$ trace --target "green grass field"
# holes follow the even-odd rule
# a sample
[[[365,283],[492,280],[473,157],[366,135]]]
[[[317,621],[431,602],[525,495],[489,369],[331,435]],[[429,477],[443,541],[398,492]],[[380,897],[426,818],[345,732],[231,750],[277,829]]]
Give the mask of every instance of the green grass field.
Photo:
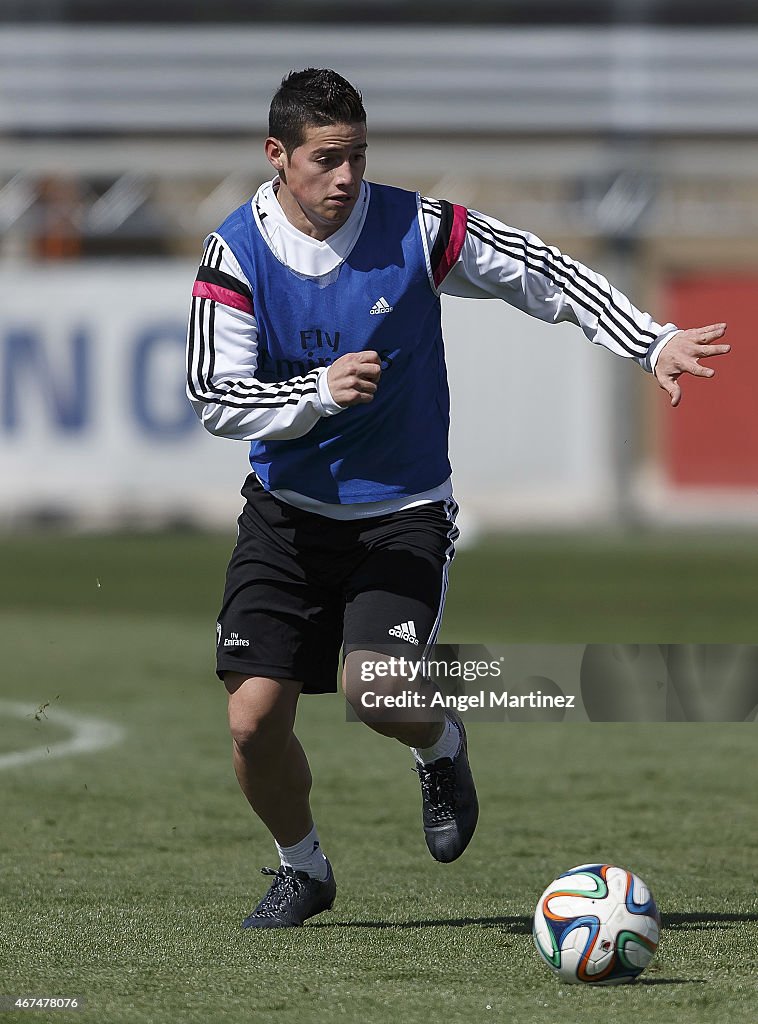
[[[758,769],[756,724],[471,724],[470,745],[483,808],[478,833],[463,858],[450,866],[431,861],[421,835],[417,780],[402,748],[348,722],[338,696],[305,699],[298,724],[315,776],[314,811],[340,886],[335,910],[296,931],[248,934],[238,926],[267,884],[256,870],[274,861],[271,843],[247,809],[231,770],[223,691],[212,670],[215,612],[232,539],[187,535],[116,538],[20,537],[0,542],[0,701],[23,702],[30,710],[18,718],[1,707],[0,756],[37,747],[46,753],[35,764],[1,768],[0,994],[85,997],[84,1012],[12,1011],[0,1020],[68,1019],[91,1022],[255,1022],[277,1024],[509,1021],[518,1024],[754,1023],[758,1018]],[[757,642],[758,538],[666,535],[623,541],[611,538],[515,537],[492,541],[461,554],[453,569],[445,632],[449,641]],[[535,956],[529,918],[543,887],[562,869],[597,858],[631,867],[651,885],[664,917],[660,952],[641,982],[617,989],[576,988],[559,984]],[[45,751],[69,734],[64,714],[100,718],[123,729],[123,741],[103,751],[56,758]]]

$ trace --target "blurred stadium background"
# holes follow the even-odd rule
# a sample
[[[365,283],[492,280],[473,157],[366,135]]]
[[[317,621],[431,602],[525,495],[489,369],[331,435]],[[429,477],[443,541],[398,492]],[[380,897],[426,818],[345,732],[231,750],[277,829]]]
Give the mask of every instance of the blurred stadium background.
[[[228,0],[208,6],[137,0],[5,0],[0,9],[0,479],[0,526],[10,529],[49,524],[105,529],[187,523],[230,528],[246,466],[245,446],[205,436],[183,396],[183,345],[188,296],[203,237],[268,174],[261,146],[270,94],[289,68],[331,64],[362,88],[369,116],[369,177],[464,203],[526,228],[605,273],[645,309],[686,326],[727,319],[734,350],[712,383],[688,380],[682,407],[672,412],[662,392],[636,368],[586,344],[574,328],[541,325],[497,303],[447,301],[447,347],[453,394],[453,455],[457,492],[472,534],[482,528],[660,523],[752,524],[758,511],[758,466],[753,449],[758,410],[751,394],[758,363],[751,316],[758,279],[758,7],[733,0],[714,5],[689,0],[546,0],[458,3],[291,0],[273,6]]]

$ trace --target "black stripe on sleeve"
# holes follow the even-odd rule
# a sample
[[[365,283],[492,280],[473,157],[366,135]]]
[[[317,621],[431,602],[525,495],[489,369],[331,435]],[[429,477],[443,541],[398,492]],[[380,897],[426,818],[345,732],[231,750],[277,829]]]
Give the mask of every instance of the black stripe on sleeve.
[[[218,249],[222,248],[217,238],[213,236],[203,256],[202,265],[211,267],[213,258],[217,250]]]
[[[650,344],[658,338],[655,333],[644,329],[623,309],[614,302],[611,294],[594,281],[581,273],[577,264],[546,246],[528,242],[521,233],[497,230],[486,221],[469,211],[468,229],[473,236],[552,281],[583,308],[597,317],[599,323],[605,318],[607,331],[621,347],[631,355],[637,357],[646,356]],[[441,214],[436,201],[424,198],[421,203],[424,212],[440,219]],[[629,347],[618,332],[642,350],[638,351]],[[474,225],[491,236],[487,237],[476,232]],[[626,321],[634,333],[627,329],[622,320]],[[574,284],[575,291],[565,279]],[[503,244],[498,245],[495,238]]]
[[[208,392],[211,386],[208,378],[204,376],[204,366],[206,351],[205,329],[206,311],[214,308],[215,303],[209,303],[207,299],[201,298],[199,302],[199,314],[198,321],[199,325],[198,364],[198,371],[197,375],[199,384],[202,391]],[[209,321],[209,326],[213,325]]]
[[[597,316],[599,322],[605,318],[608,332],[621,347],[631,355],[638,357],[647,353],[649,345],[643,338],[656,339],[655,334],[640,327],[629,314],[614,303],[611,293],[581,273],[576,264],[546,247],[529,243],[521,234],[496,231],[490,224],[469,214],[469,230],[474,237],[552,281],[583,308]],[[641,351],[630,348],[620,335],[624,337]],[[633,328],[634,334],[621,322],[623,318]]]
[[[318,377],[315,368],[302,376],[276,383],[265,383],[252,379],[213,381],[216,360],[215,343],[215,323],[216,303],[208,299],[192,297],[188,339],[188,386],[191,396],[205,404],[216,404],[233,408],[280,408],[298,404],[303,397],[318,394]],[[214,236],[206,247],[197,276],[197,280],[227,288],[252,300],[252,292],[247,284],[219,269],[223,256],[224,245]]]
[[[194,378],[195,368],[195,325],[197,300],[194,296],[191,301],[191,307],[188,330],[187,347],[187,385],[190,393],[194,398],[199,398],[195,386]]]
[[[577,279],[595,291],[596,295],[592,296],[587,292],[588,297],[597,299],[613,310],[631,326],[640,337],[648,337],[651,341],[658,337],[655,333],[642,329],[630,315],[613,301],[611,292],[603,289],[601,285],[581,273],[577,264],[562,253],[558,253],[546,246],[528,242],[524,235],[517,232],[498,231],[492,225],[480,218],[473,216],[473,220],[481,229],[489,232],[494,238],[498,238],[505,245],[515,245],[523,249],[525,262],[529,255],[544,262],[558,273]],[[623,330],[623,325],[617,324]],[[632,335],[627,335],[632,340]]]
[[[430,257],[432,279],[434,279],[449,244],[454,221],[454,217],[452,204],[445,200],[439,201],[440,209],[440,225]],[[436,215],[438,211],[430,211]]]
[[[207,266],[201,266],[198,271],[196,280],[203,282],[217,285],[241,295],[247,298],[252,302],[252,291],[248,285],[233,276],[213,267]]]
[[[272,384],[267,384],[254,380],[224,380],[216,384],[211,380],[215,369],[215,303],[206,299],[192,298],[188,340],[188,386],[190,393],[196,400],[206,404],[215,404],[239,409],[252,408],[280,408],[298,404],[303,397],[318,394],[317,373],[315,369],[300,377]],[[206,358],[208,365],[205,371]]]
[[[206,391],[210,390],[215,372],[215,360],[216,356],[215,349],[215,326],[216,302],[209,302],[208,330],[209,344],[209,359],[208,370],[206,376]]]

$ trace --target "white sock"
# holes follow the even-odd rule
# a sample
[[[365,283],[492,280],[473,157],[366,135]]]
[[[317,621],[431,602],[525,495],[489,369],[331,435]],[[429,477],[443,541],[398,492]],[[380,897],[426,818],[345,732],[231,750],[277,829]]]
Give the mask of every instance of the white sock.
[[[328,866],[327,861],[321,849],[318,835],[315,825],[310,832],[298,843],[288,847],[283,847],[276,843],[276,847],[280,858],[281,864],[306,873],[320,881],[324,881],[328,875]]]
[[[457,755],[461,741],[461,734],[455,722],[451,718],[446,718],[445,727],[440,737],[432,746],[425,748],[410,748],[417,763],[429,764],[445,756],[452,759]]]

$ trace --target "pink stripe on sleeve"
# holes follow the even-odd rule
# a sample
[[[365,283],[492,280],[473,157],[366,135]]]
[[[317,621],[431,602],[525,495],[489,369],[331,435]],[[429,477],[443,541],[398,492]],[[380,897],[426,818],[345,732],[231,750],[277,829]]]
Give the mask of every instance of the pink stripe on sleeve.
[[[467,223],[467,208],[453,204],[453,221],[450,238],[444,254],[435,272],[434,277],[435,286],[439,287],[454,265],[458,258],[465,242]]]
[[[252,301],[247,297],[230,289],[213,284],[196,280],[193,287],[192,296],[209,299],[254,315],[254,309]]]

